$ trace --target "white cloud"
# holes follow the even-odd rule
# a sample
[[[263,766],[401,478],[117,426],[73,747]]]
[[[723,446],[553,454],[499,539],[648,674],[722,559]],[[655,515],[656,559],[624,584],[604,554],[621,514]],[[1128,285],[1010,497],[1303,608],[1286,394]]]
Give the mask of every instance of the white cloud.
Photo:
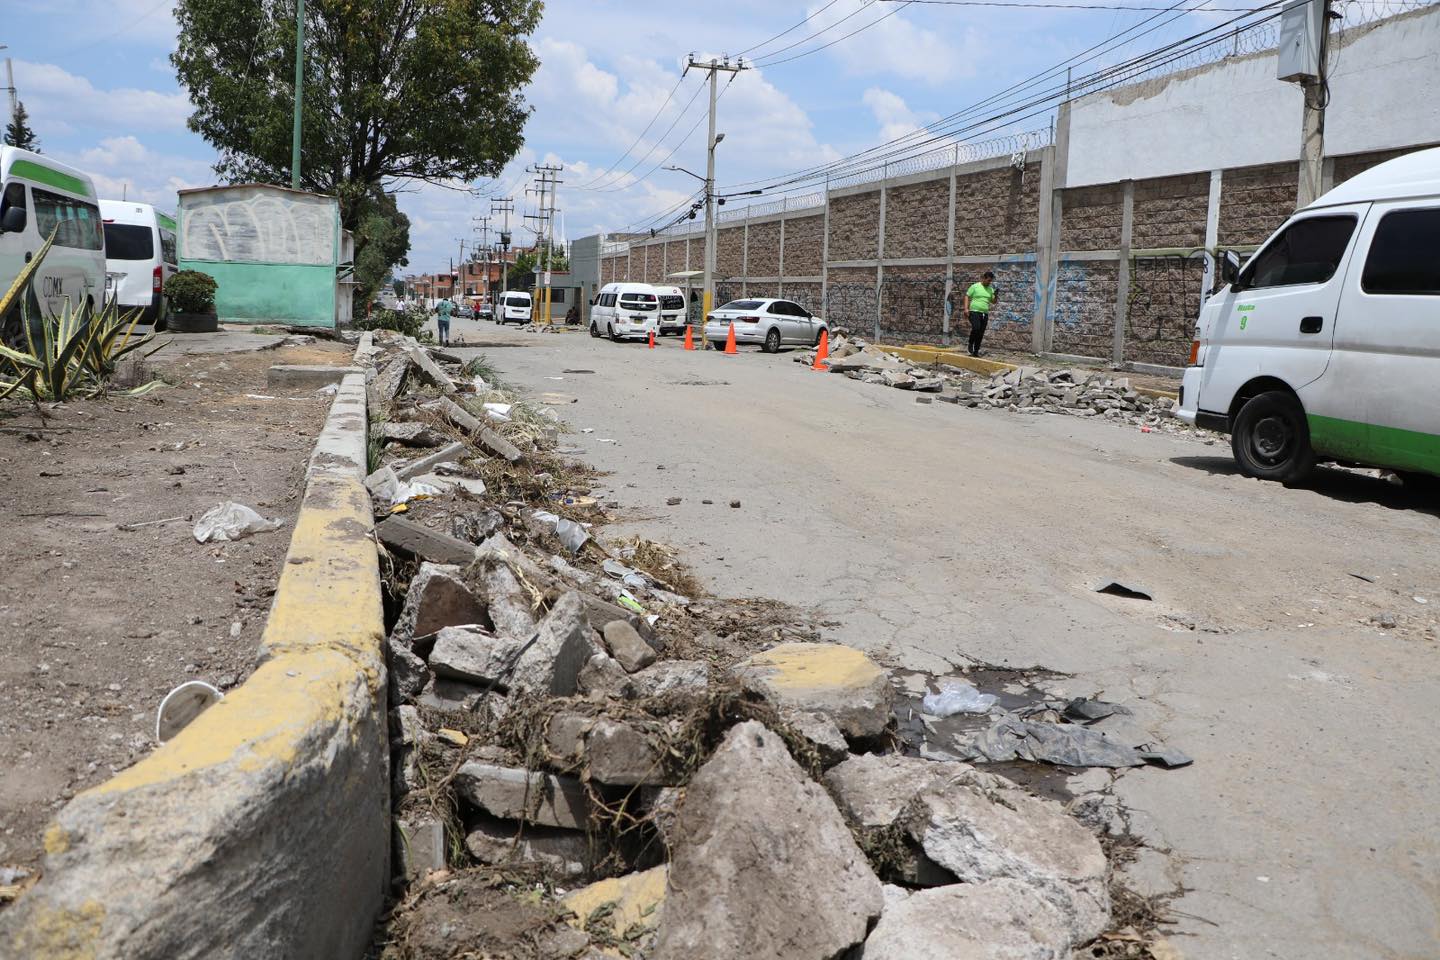
[[[14,64],[17,88],[43,144],[48,133],[83,134],[89,126],[102,130],[173,131],[183,128],[192,108],[187,96],[177,91],[131,88],[99,89],[84,77],[73,74],[58,65],[17,60]]]
[[[75,153],[56,152],[58,159],[84,170],[93,178],[99,196],[109,199],[126,198],[148,202],[173,212],[177,204],[177,190],[215,182],[209,163],[199,160],[176,157],[151,149],[133,136],[103,138],[98,146]]]
[[[879,126],[878,138],[882,142],[894,140],[912,132],[928,123],[938,119],[938,115],[932,112],[918,113],[910,108],[901,96],[889,90],[873,87],[863,93],[862,102],[869,107]]]
[[[982,35],[973,27],[966,28],[956,37],[948,37],[921,26],[895,9],[899,5],[882,0],[846,0],[826,9],[822,2],[812,2],[805,11],[815,18],[806,27],[816,38],[778,56],[788,57],[836,40],[863,27],[862,31],[826,49],[820,56],[829,56],[841,62],[849,72],[859,75],[890,75],[936,85],[975,75],[977,57],[983,49]]]

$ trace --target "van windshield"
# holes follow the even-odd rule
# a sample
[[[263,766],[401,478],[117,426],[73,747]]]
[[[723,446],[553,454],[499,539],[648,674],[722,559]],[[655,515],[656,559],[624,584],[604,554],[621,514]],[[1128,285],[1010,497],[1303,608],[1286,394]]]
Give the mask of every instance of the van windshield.
[[[114,223],[106,223],[104,227],[106,256],[110,259],[144,261],[152,260],[154,256],[153,231],[146,226]]]

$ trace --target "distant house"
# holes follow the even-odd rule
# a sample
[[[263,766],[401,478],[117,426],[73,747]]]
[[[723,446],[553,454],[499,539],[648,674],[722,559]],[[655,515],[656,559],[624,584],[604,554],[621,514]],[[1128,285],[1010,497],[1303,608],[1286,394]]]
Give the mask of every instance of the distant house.
[[[333,197],[264,184],[246,184],[181,190],[179,194],[179,267],[209,274],[217,281],[216,309],[221,322],[281,323],[332,328],[351,319],[353,287],[353,237],[341,228],[338,201]]]

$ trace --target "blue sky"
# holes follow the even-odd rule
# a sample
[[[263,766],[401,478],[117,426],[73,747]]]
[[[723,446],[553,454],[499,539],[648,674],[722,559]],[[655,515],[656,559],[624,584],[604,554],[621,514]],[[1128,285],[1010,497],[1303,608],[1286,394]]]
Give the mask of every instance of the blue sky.
[[[741,73],[720,103],[719,129],[728,135],[718,157],[720,185],[767,177],[834,159],[904,133],[1044,69],[1149,16],[1142,12],[994,8],[868,0],[672,0],[552,0],[532,41],[542,63],[526,96],[536,109],[526,129],[526,147],[496,183],[474,184],[484,190],[514,190],[516,242],[529,240],[518,215],[534,209],[523,167],[538,160],[566,165],[558,200],[568,238],[622,228],[682,202],[694,183],[682,174],[661,171],[639,180],[678,144],[670,162],[704,172],[704,125],[683,139],[703,110],[703,93],[683,112],[701,80],[692,72],[634,152],[622,157],[674,88],[687,54],[733,53],[749,48],[817,13],[814,20],[751,53],[753,59],[802,40],[774,58],[791,57],[874,21],[876,25],[819,53]],[[6,0],[0,38],[14,62],[17,87],[46,152],[92,173],[103,196],[137,196],[173,210],[176,188],[212,183],[213,149],[184,125],[191,108],[166,59],[176,42],[171,0]],[[412,219],[411,272],[442,269],[491,203],[441,186],[406,184],[400,202]],[[1142,39],[1136,53],[1206,25],[1198,13]],[[1028,129],[1047,124],[1039,118],[1019,125]]]

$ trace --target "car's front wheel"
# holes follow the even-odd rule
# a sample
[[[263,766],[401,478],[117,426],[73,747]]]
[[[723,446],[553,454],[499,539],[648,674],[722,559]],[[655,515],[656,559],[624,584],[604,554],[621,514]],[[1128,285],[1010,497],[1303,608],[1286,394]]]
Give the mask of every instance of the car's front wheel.
[[[778,353],[781,345],[781,336],[778,328],[772,327],[767,333],[764,341],[763,348],[764,352],[769,353]]]
[[[1241,472],[1247,476],[1285,483],[1293,483],[1304,479],[1313,468],[1315,460],[1303,407],[1293,394],[1283,391],[1271,391],[1259,395],[1246,402],[1236,418],[1232,432],[1232,452]]]
[[[607,324],[609,337],[612,342],[619,343],[622,339],[615,331],[613,324]]]

